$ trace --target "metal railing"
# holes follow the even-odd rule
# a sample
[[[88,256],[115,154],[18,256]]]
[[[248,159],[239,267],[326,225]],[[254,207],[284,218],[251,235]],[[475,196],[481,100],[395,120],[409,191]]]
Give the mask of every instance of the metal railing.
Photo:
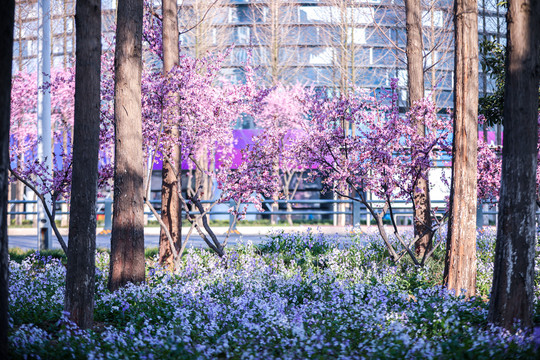
[[[299,215],[308,215],[333,217],[337,215],[343,215],[349,219],[348,223],[352,225],[360,225],[362,221],[368,224],[371,222],[371,215],[365,206],[358,201],[334,199],[305,199],[303,200],[264,200],[262,203],[269,209],[263,212],[248,209],[245,216],[254,215],[278,216]],[[36,210],[37,200],[10,200],[8,203],[8,216],[14,215],[33,216],[37,216],[38,212]],[[394,217],[397,223],[401,220],[409,224],[407,217],[412,220],[413,213],[411,203],[401,200],[397,200],[392,203]],[[97,215],[102,215],[104,219],[104,229],[112,229],[112,199],[99,199],[97,202]],[[302,205],[306,207],[293,207],[293,211],[281,210],[272,210],[270,205],[276,203],[280,205],[288,203],[292,205]],[[233,222],[233,215],[227,210],[218,210],[214,208],[209,214],[211,216],[228,216],[229,224]],[[436,213],[442,216],[445,205],[445,201],[431,201],[433,209],[439,207]],[[20,204],[27,205],[32,205],[34,210],[14,211],[15,207]],[[384,205],[384,200],[367,200],[373,207],[380,207]],[[160,199],[150,201],[159,214]],[[60,217],[64,215],[69,215],[69,211],[57,211],[55,216]],[[145,215],[153,217],[152,213],[145,205]],[[224,203],[230,207],[234,207],[234,202]],[[214,201],[202,201],[203,204],[212,204]],[[60,206],[66,202],[57,202],[57,206],[61,208]],[[489,214],[497,214],[496,211],[491,211]],[[385,218],[389,220],[389,213]],[[342,203],[345,207],[339,208]]]

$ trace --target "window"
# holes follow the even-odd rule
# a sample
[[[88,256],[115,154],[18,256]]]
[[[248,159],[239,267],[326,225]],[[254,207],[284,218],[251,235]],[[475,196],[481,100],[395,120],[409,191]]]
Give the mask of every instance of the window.
[[[408,79],[408,74],[406,69],[399,69],[397,72],[398,82],[398,86],[401,87],[407,87]]]
[[[52,60],[52,66],[57,68],[62,67],[63,67],[63,63],[64,57],[62,56],[54,56]]]
[[[424,50],[423,53],[424,58],[426,67],[429,67],[436,63],[438,59],[438,53],[435,51],[431,51],[428,55],[428,52]]]
[[[54,39],[52,43],[52,48],[53,54],[63,54],[64,50],[63,45],[63,43],[62,39],[57,39],[59,38],[55,39]]]
[[[250,14],[249,7],[245,6],[238,6],[236,7],[230,7],[229,10],[228,16],[229,23],[248,23],[251,21],[250,18]]]
[[[362,7],[360,8],[349,8],[347,13],[348,17],[353,23],[360,24],[371,24],[373,21],[375,14],[374,16],[374,11],[372,8]]]
[[[67,19],[66,17],[66,33],[72,33],[73,31],[73,19],[72,17],[68,17]]]
[[[442,27],[444,23],[444,15],[442,11],[441,10],[437,10],[435,11],[423,11],[422,20],[422,25],[425,27],[431,27],[433,21],[433,26],[438,27]]]
[[[238,44],[245,45],[250,44],[250,28],[246,26],[241,26],[236,29],[236,43]]]
[[[38,2],[35,2],[35,3],[27,5],[28,6],[27,11],[27,18],[37,18],[38,16]],[[25,17],[24,14],[23,17]],[[24,13],[24,10],[23,11]]]
[[[237,65],[246,63],[248,57],[247,54],[246,50],[242,48],[238,49],[235,49],[234,54],[235,62]]]
[[[54,35],[58,35],[63,34],[64,30],[64,23],[65,19],[63,18],[58,18],[60,19],[55,19],[55,20],[51,22],[52,28],[52,32]]]
[[[299,18],[301,23],[310,23],[327,21],[328,17],[328,7],[318,6],[301,6],[297,9],[299,9]]]
[[[35,40],[25,40],[21,42],[21,56],[24,57],[29,57],[33,56],[37,54],[37,41]]]
[[[73,51],[73,42],[71,38],[68,38],[66,41],[66,49],[67,53],[72,53]]]
[[[18,57],[19,55],[19,42],[17,41],[13,41],[13,57]]]
[[[316,48],[310,49],[310,51],[309,64],[314,65],[331,65],[334,57],[334,49],[329,47],[325,48]]]
[[[116,8],[116,0],[102,0],[102,10],[111,10]]]
[[[23,66],[24,69],[28,72],[33,72],[37,71],[37,62],[36,58],[31,58],[33,59],[28,59],[24,65]]]
[[[365,28],[348,28],[348,32],[347,41],[348,44],[365,44],[366,42]]]

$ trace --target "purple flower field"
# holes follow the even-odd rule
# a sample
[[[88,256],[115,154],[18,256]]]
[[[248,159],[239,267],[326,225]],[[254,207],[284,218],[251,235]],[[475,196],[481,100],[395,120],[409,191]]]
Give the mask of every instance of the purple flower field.
[[[107,291],[108,253],[97,252],[95,328],[91,331],[81,331],[67,321],[62,313],[64,293],[65,268],[59,260],[34,254],[19,263],[11,260],[10,297],[11,332],[10,345],[14,358],[43,359],[394,359],[536,359],[536,346],[532,336],[519,331],[513,334],[487,324],[487,298],[491,285],[494,233],[478,233],[478,298],[467,301],[457,298],[440,287],[444,249],[440,249],[422,270],[404,260],[396,266],[388,262],[384,245],[377,236],[355,235],[345,242],[324,235],[308,232],[289,235],[275,233],[264,244],[256,247],[249,243],[228,249],[223,259],[205,250],[189,248],[176,275],[160,268],[153,259],[147,259],[147,283],[139,285],[130,285],[114,293]],[[537,287],[535,294],[538,309],[539,292]]]

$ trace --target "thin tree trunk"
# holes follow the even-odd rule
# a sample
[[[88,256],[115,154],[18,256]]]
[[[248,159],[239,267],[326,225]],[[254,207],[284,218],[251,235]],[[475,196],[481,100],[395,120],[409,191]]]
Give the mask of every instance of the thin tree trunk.
[[[14,19],[14,14],[15,4],[14,0],[7,0],[3,4],[0,16],[0,46],[3,50],[0,53],[0,358],[4,359],[8,359],[8,307],[9,277],[7,222],[7,209],[8,201],[7,196],[9,183],[8,179],[9,157],[10,102],[11,92],[12,56]]]
[[[424,84],[422,26],[422,9],[420,0],[405,0],[406,18],[407,44],[406,48],[408,79],[408,92],[409,108],[412,108],[416,103],[424,98]],[[432,249],[431,232],[431,215],[429,189],[429,180],[419,177],[417,185],[418,191],[414,191],[414,232],[419,238],[415,245],[416,254],[421,257]],[[414,119],[416,127],[417,134],[425,136],[425,125],[421,119]]]
[[[531,328],[534,310],[533,299],[534,277],[534,264],[536,237],[536,195],[538,96],[540,76],[540,0],[509,0],[507,19],[508,28],[507,39],[506,69],[503,120],[504,132],[502,156],[503,156],[494,273],[488,318],[489,321],[512,330],[516,321],[520,321],[522,326]]]
[[[96,209],[100,125],[100,78],[101,56],[101,0],[76,1],[76,69],[74,115],[73,160],[68,251],[64,310],[70,313],[70,319],[83,329],[92,327],[93,320],[95,281]]]
[[[18,201],[24,200],[24,192],[25,188],[23,183],[19,181],[15,181],[15,200],[20,200]],[[15,217],[15,224],[18,225],[22,225],[23,223],[24,215],[22,214],[17,214]],[[24,212],[25,210],[25,204],[21,203],[16,205],[15,208],[17,212]],[[19,165],[18,168],[22,168]],[[18,158],[18,162],[20,161]]]
[[[172,238],[177,251],[181,248],[182,242],[182,210],[178,194],[179,188],[181,184],[181,151],[179,145],[173,144],[171,150],[170,159],[175,162],[179,173],[175,173],[171,164],[167,161],[163,161],[162,177],[161,200],[161,218],[168,230]],[[163,42],[164,76],[169,76],[168,74],[174,67],[178,65],[179,57],[177,4],[176,0],[162,0],[163,13],[162,30]],[[161,229],[160,233],[159,256],[159,260],[162,265],[166,265],[170,267],[174,267],[174,258],[170,243],[164,229]],[[166,129],[169,137],[178,140],[180,136],[176,119],[174,119],[174,110],[165,106]],[[167,96],[178,99],[178,95],[170,94]]]
[[[473,0],[456,0],[454,8],[455,42],[455,64],[454,123],[452,159],[452,177],[450,197],[450,209],[444,275],[444,285],[449,289],[454,289],[457,295],[474,296],[476,289],[476,244],[477,170],[477,143],[478,133],[477,129],[478,93],[478,42],[477,19],[477,2]]]
[[[142,36],[143,0],[119,0],[117,14],[117,28],[115,62],[115,160],[114,185],[114,205],[111,241],[111,251],[110,270],[108,288],[113,291],[129,282],[136,283],[143,282],[145,278],[144,235],[144,193],[143,182],[144,172],[142,146],[141,83],[142,61]]]

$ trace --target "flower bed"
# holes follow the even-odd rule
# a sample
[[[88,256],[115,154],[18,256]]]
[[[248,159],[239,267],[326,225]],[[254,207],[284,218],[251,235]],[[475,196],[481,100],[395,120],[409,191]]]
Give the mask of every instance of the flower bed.
[[[189,249],[177,274],[172,274],[158,267],[153,258],[147,261],[147,283],[140,285],[130,285],[112,294],[106,288],[108,272],[108,253],[97,253],[95,328],[91,331],[80,331],[62,315],[65,269],[59,260],[33,255],[18,263],[11,261],[10,296],[10,314],[12,318],[10,345],[15,358],[169,359],[356,359],[365,358],[384,359],[423,358],[446,359],[485,359],[535,358],[535,343],[522,333],[513,334],[486,324],[487,304],[481,297],[468,301],[457,298],[440,287],[443,249],[437,251],[435,259],[423,270],[406,263],[392,267],[386,260],[384,247],[376,237],[358,235],[344,242],[310,232],[292,235],[274,234],[259,248],[247,243],[227,250],[226,258],[221,259],[206,250]],[[489,290],[494,235],[479,234],[479,291],[482,296]]]

